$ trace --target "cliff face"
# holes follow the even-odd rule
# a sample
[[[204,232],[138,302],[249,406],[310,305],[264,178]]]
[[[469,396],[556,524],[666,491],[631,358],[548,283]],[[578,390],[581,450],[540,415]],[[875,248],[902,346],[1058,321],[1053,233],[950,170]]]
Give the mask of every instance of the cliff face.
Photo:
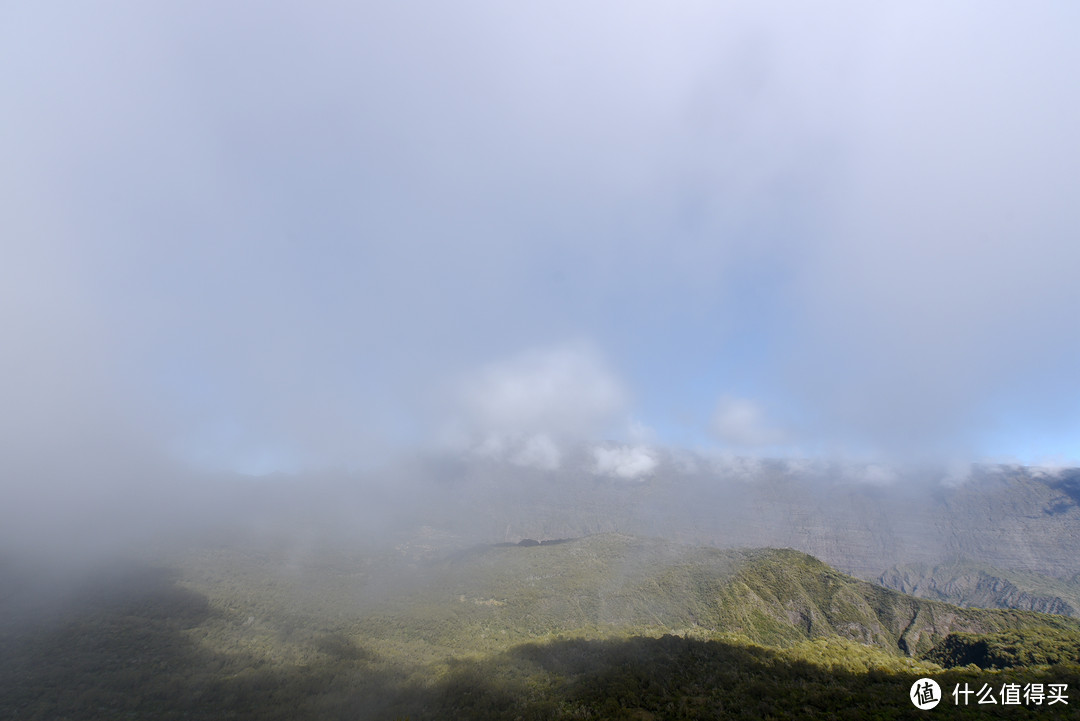
[[[332,515],[315,513],[289,495],[262,504],[288,516],[258,523],[258,527],[298,529],[317,518],[312,538],[338,524],[346,536],[367,534],[418,560],[477,544],[539,542],[617,532],[717,548],[774,547],[801,550],[844,572],[922,596],[966,605],[1018,607],[1060,613],[1076,612],[1080,599],[1031,576],[1026,580],[1016,574],[1038,574],[1065,583],[1080,572],[1080,472],[1049,472],[1018,467],[977,467],[959,478],[935,470],[897,470],[847,464],[801,464],[783,461],[720,461],[658,453],[654,470],[631,480],[599,473],[592,455],[569,456],[559,470],[540,470],[491,460],[434,458],[397,471],[396,477],[342,480],[323,495],[334,499]],[[961,558],[986,570],[943,574],[931,571]],[[309,484],[294,493],[302,501],[315,497]]]
[[[756,530],[755,543],[783,544],[806,551],[846,571],[871,579],[890,566],[917,562],[935,564],[962,556],[1001,569],[1068,577],[1080,570],[1080,505],[1055,479],[1034,477],[1023,469],[1004,473],[982,475],[958,487],[922,486],[870,488],[851,483],[816,486],[791,478],[753,489],[755,509],[764,521]]]
[[[999,570],[1041,574],[1066,579],[1080,573],[1080,473],[1049,474],[1024,468],[1000,467],[977,469],[961,482],[942,482],[942,473],[909,471],[881,479],[881,469],[826,466],[807,469],[780,462],[763,462],[736,468],[699,463],[695,468],[666,461],[650,477],[629,481],[596,476],[585,464],[548,473],[492,463],[460,466],[453,478],[441,482],[448,502],[423,516],[431,526],[454,525],[473,540],[516,542],[524,538],[548,539],[618,531],[722,547],[786,547],[804,551],[845,572],[874,581],[894,566],[918,563],[935,566],[961,557]],[[982,579],[985,594],[1010,595],[1017,602],[1050,609],[1055,602],[1020,586],[1015,593]]]
[[[915,596],[943,601],[962,606],[993,608],[1012,608],[1080,617],[1080,585],[1074,580],[1064,580],[1017,572],[1006,571],[967,561],[956,561],[931,567],[921,564],[912,564],[894,567],[881,575],[878,580],[881,585]]]
[[[805,551],[843,570],[865,578],[875,578],[894,565],[920,562],[934,564],[962,556],[998,568],[1067,577],[1080,573],[1080,502],[1071,477],[1038,474],[1024,468],[994,468],[975,473],[960,485],[944,485],[931,475],[912,474],[875,485],[860,479],[849,469],[820,469],[813,473],[794,471],[780,464],[761,464],[750,472],[734,473],[715,468],[690,472],[664,467],[649,479],[628,483],[567,471],[540,475],[522,488],[515,485],[513,469],[471,469],[459,488],[466,495],[475,494],[476,508],[483,508],[499,531],[509,530],[512,542],[524,537],[562,537],[602,531],[621,530],[720,546],[760,546],[789,547]]]

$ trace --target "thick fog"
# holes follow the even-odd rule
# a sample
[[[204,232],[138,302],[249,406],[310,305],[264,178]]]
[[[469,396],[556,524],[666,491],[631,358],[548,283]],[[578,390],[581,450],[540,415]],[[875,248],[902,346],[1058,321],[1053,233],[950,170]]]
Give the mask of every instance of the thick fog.
[[[1072,3],[824,3],[367,3],[60,3],[20,3],[0,11],[0,536],[5,548],[115,546],[156,531],[241,517],[254,495],[288,485],[286,508],[323,504],[361,525],[391,524],[414,479],[455,463],[500,463],[521,473],[645,483],[678,457],[717,459],[707,481],[765,457],[857,462],[871,484],[889,481],[895,463],[935,464],[934,485],[971,461],[1077,464],[1079,427],[1080,179],[1078,9]]]

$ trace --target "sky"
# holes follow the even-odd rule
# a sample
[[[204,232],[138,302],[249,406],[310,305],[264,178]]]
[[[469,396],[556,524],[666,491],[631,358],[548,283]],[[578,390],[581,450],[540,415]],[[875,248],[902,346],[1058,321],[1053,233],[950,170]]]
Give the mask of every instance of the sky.
[[[648,447],[667,446],[746,456],[977,460],[1080,465],[1080,93],[1080,11],[1074,3],[465,2],[8,2],[0,11],[0,445],[8,494],[22,492],[41,473],[173,463],[250,473],[371,465],[392,454],[435,449],[488,454],[543,468],[557,468],[573,444],[596,443],[597,468],[629,476],[649,467]]]

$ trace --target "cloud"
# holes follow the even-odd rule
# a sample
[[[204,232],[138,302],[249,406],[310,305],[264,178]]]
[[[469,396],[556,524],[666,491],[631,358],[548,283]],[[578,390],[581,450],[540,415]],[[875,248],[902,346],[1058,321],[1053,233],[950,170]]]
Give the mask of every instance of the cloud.
[[[1062,407],[1080,398],[1080,389],[1063,369],[1080,359],[1080,339],[1061,330],[1073,324],[1080,305],[1080,293],[1069,275],[1080,261],[1075,235],[1080,223],[1074,168],[1080,160],[1080,146],[1072,138],[1080,103],[1056,90],[1076,77],[1062,58],[1079,59],[1062,30],[1076,15],[1058,8],[1031,17],[1005,5],[958,4],[925,26],[914,9],[895,6],[862,30],[866,41],[850,78],[859,95],[842,98],[848,135],[842,142],[845,164],[822,211],[822,233],[806,247],[792,290],[797,329],[777,351],[788,360],[786,390],[815,416],[813,424],[821,437],[904,455],[984,452],[988,443],[1038,421],[1061,442],[1076,416]],[[960,30],[971,23],[978,32]]]
[[[960,463],[954,462],[946,466],[939,482],[942,486],[949,488],[959,488],[973,479],[973,466],[969,463]]]
[[[547,435],[542,433],[526,436],[494,432],[489,432],[478,440],[474,436],[458,434],[451,438],[444,438],[443,448],[456,452],[464,451],[469,454],[493,460],[508,462],[517,466],[549,471],[556,470],[561,466],[564,451]]]
[[[786,433],[770,426],[760,405],[752,400],[724,397],[718,404],[712,420],[712,432],[723,443],[730,446],[747,449],[779,445],[787,439]]]
[[[732,478],[744,481],[754,481],[761,478],[764,467],[764,463],[761,458],[736,455],[730,452],[723,452],[710,455],[709,460],[711,469],[722,478]]]
[[[547,435],[540,434],[529,437],[509,460],[516,465],[550,471],[558,469],[562,460],[562,453],[558,447]]]
[[[532,350],[486,365],[462,381],[457,393],[465,427],[481,435],[495,434],[528,436],[544,446],[559,438],[585,439],[602,432],[624,413],[629,398],[622,384],[594,349],[582,343]]]
[[[266,458],[346,465],[425,443],[453,415],[457,434],[476,446],[498,436],[505,455],[546,463],[573,438],[597,440],[631,413],[668,441],[675,426],[704,428],[720,393],[734,394],[716,410],[712,432],[735,449],[770,449],[796,431],[800,441],[835,452],[981,454],[1014,444],[1020,428],[1050,451],[1077,454],[1080,287],[1070,275],[1080,264],[1076,183],[1080,105],[1075,94],[1075,10],[1062,3],[1019,10],[1006,3],[956,3],[930,12],[900,4],[831,9],[690,2],[676,5],[466,2],[417,14],[394,4],[274,3],[254,17],[243,8],[200,2],[163,6],[123,1],[91,9],[69,2],[64,23],[33,5],[0,25],[0,82],[13,109],[0,118],[0,199],[5,263],[0,264],[0,429],[54,455],[78,446],[86,428],[118,438],[110,456],[178,447],[205,466],[228,468]],[[769,418],[754,400],[742,388],[767,388]],[[549,347],[550,338],[583,338],[593,345]],[[799,419],[798,428],[779,428],[771,417]],[[440,390],[457,390],[449,412]]]
[[[598,446],[593,448],[594,472],[599,475],[605,475],[627,480],[635,480],[640,479],[652,473],[659,464],[654,451],[644,446],[620,446]]]
[[[895,469],[879,464],[868,464],[861,466],[851,466],[845,468],[845,476],[852,480],[874,486],[887,486],[891,485],[897,481],[898,475]]]

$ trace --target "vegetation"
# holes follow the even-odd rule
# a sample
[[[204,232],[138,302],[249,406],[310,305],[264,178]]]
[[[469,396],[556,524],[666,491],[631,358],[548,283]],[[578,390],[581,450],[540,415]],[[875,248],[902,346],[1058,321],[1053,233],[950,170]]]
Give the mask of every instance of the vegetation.
[[[1023,632],[1013,630],[997,633],[979,635],[967,633],[950,634],[924,657],[945,666],[956,666],[972,664],[984,669],[998,669],[1039,665],[1066,664],[1080,665],[1080,633],[1055,629],[1027,629]]]
[[[947,694],[956,684],[1053,683],[1080,689],[1076,651],[1080,625],[1072,619],[1029,613],[963,609],[906,597],[845,576],[801,553],[774,550],[730,551],[681,547],[653,540],[609,534],[564,544],[478,548],[432,563],[403,568],[384,557],[317,552],[297,561],[294,553],[214,548],[178,559],[171,572],[151,567],[105,577],[73,592],[47,617],[6,615],[0,630],[0,717],[20,719],[520,719],[908,718],[914,710],[907,697],[914,679],[931,675]],[[1078,697],[1067,705],[1001,709],[1008,718],[1074,718]],[[944,718],[985,717],[985,706],[956,707],[949,699],[933,712]],[[983,669],[964,648],[985,648]]]

